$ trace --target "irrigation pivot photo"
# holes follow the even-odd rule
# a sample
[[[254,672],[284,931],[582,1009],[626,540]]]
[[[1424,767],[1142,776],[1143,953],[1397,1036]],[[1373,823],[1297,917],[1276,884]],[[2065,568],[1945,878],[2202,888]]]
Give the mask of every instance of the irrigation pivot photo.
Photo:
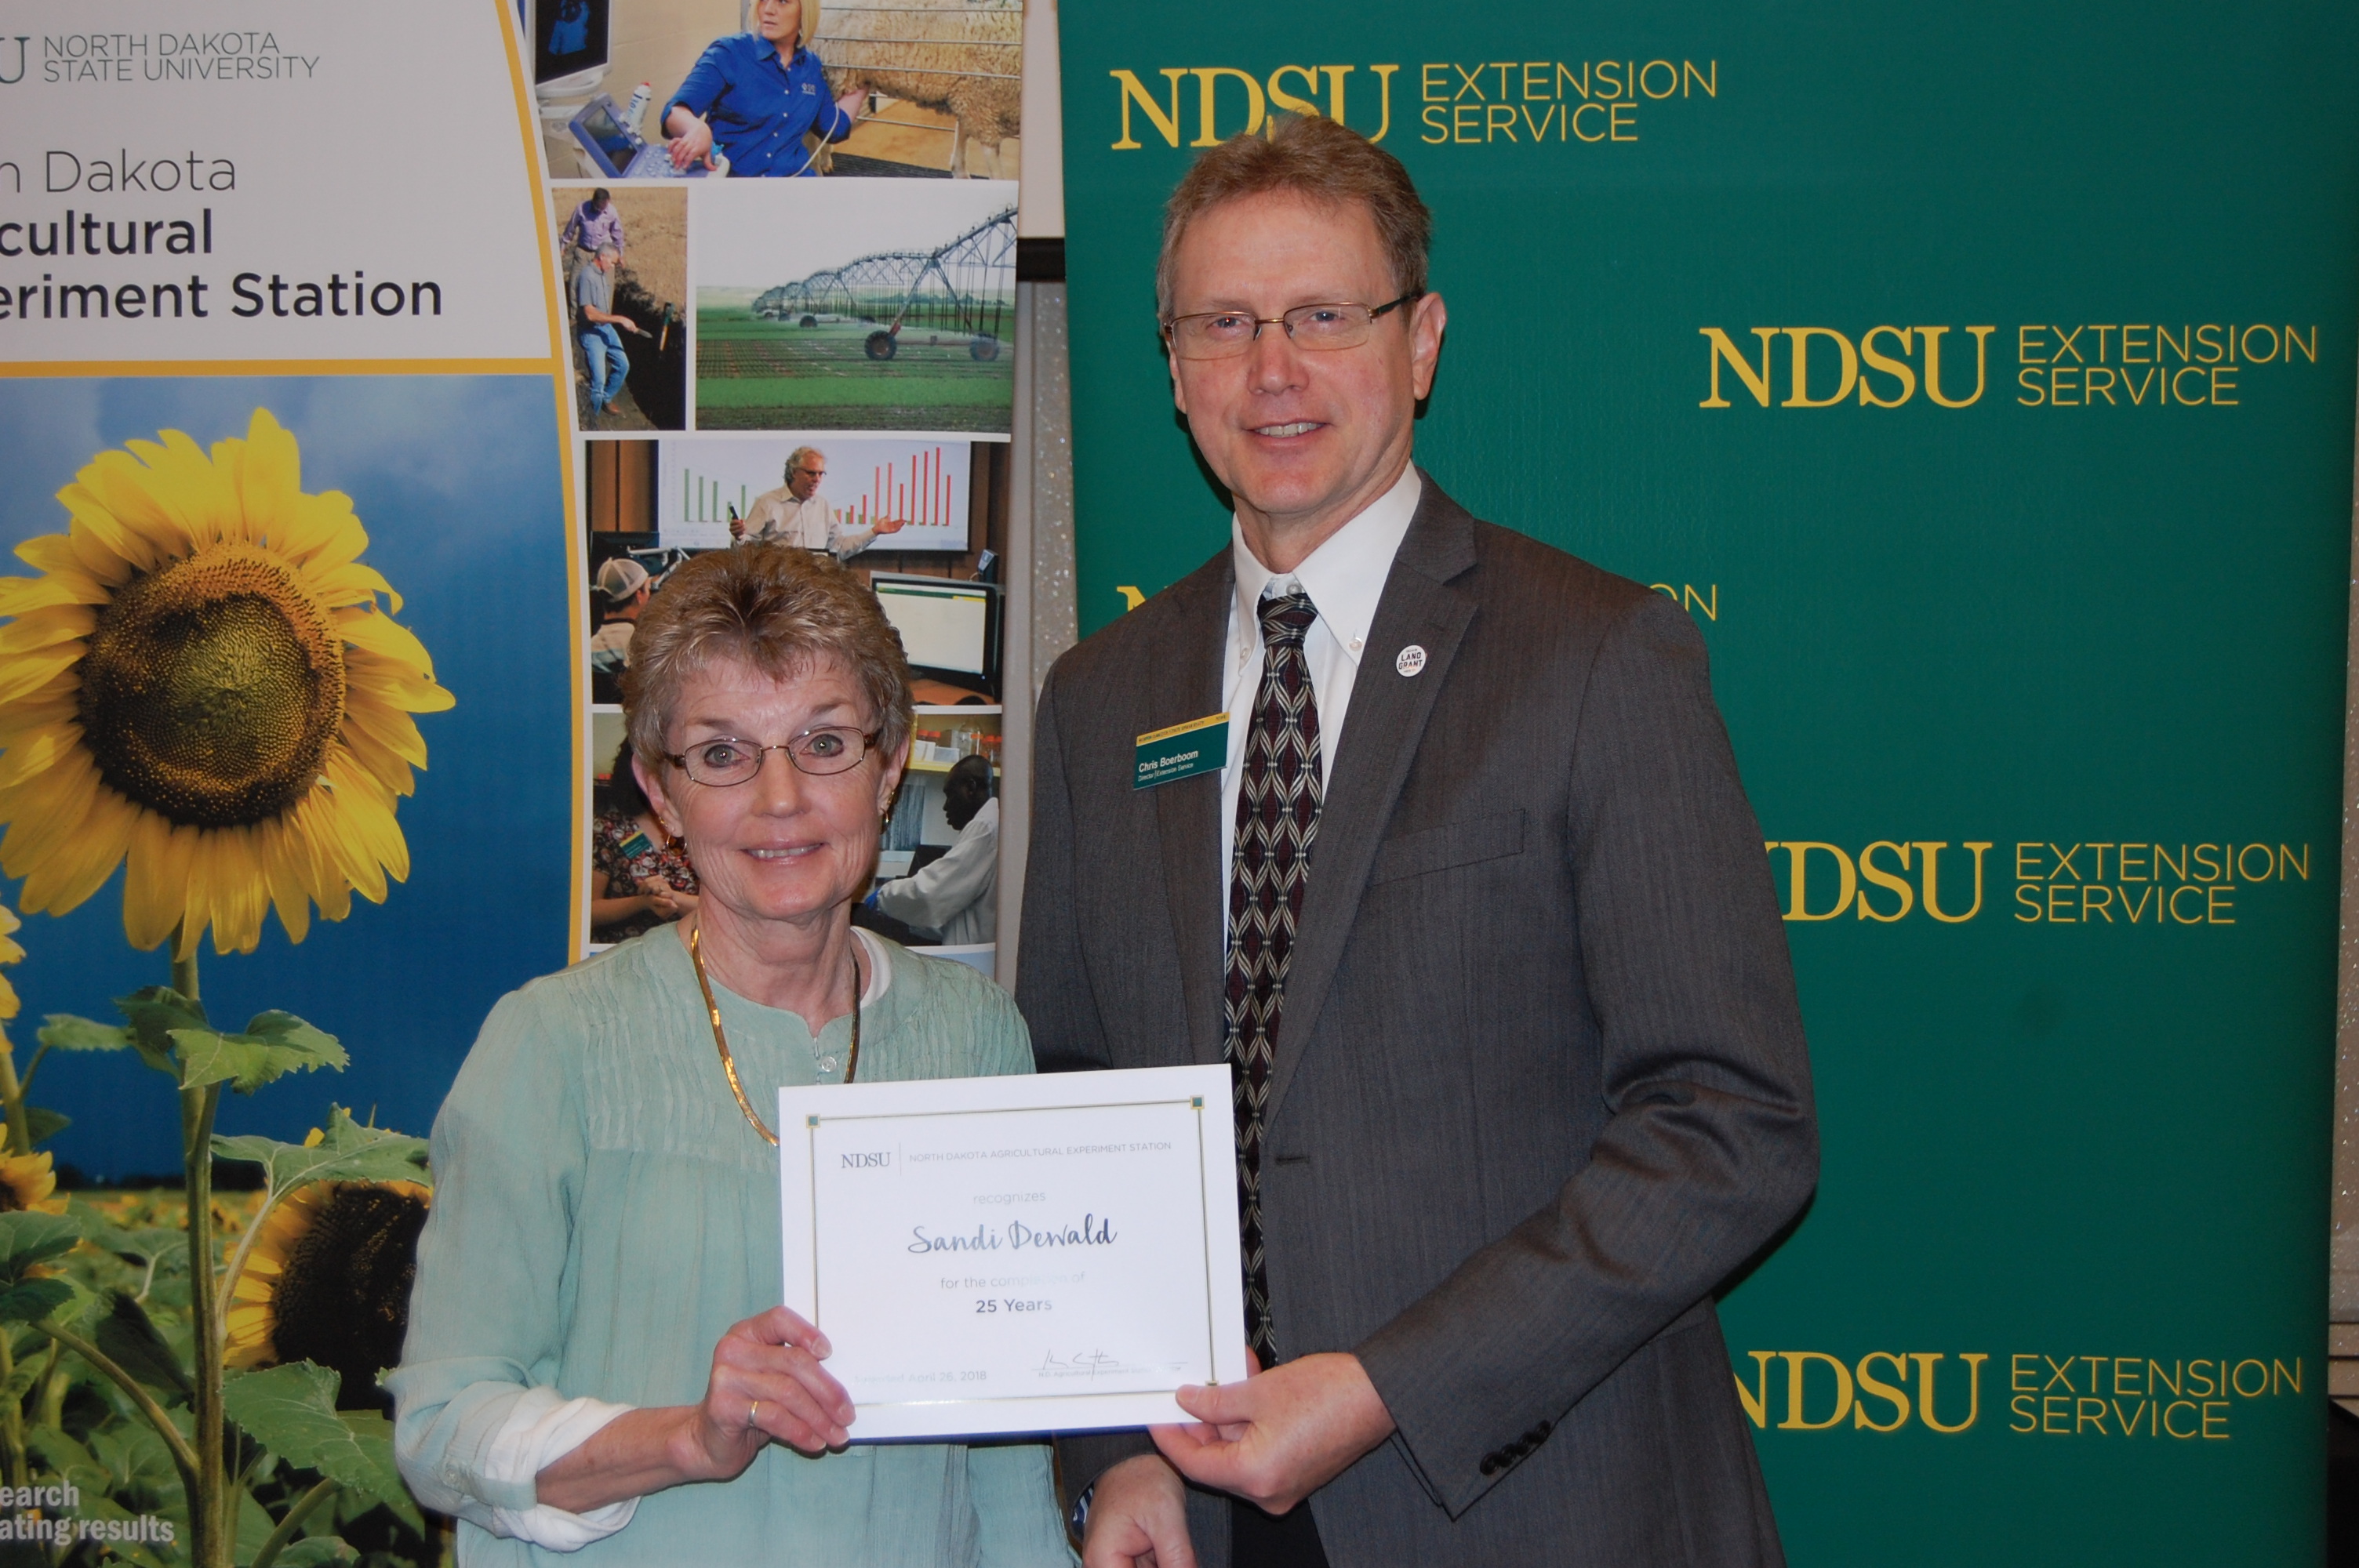
[[[856,429],[1005,433],[1012,415],[1016,233],[1015,185],[1005,181],[929,182],[916,190],[898,181],[847,180],[698,189],[696,424],[706,430]]]

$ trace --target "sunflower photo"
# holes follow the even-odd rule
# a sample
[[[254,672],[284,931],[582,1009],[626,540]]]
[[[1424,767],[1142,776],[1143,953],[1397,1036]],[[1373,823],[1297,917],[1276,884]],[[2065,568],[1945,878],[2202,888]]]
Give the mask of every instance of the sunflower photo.
[[[0,901],[23,917],[12,980],[27,1016],[114,1017],[112,999],[202,960],[205,1004],[217,1019],[271,1006],[318,1022],[349,1052],[343,1070],[223,1100],[218,1131],[299,1139],[321,1121],[327,1098],[376,1110],[377,1124],[424,1132],[494,999],[567,960],[572,876],[571,610],[555,403],[546,376],[0,380],[0,423],[16,436],[0,498]],[[134,1052],[54,1054],[40,1069],[42,1101],[70,1119],[42,1145],[62,1195],[179,1171],[182,1131],[177,1108]]]

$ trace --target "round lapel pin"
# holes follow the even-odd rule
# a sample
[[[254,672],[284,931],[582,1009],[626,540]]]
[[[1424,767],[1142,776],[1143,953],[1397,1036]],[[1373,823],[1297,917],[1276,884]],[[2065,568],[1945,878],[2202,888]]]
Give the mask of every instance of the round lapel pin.
[[[1412,677],[1419,674],[1426,665],[1428,657],[1426,651],[1421,645],[1412,643],[1403,648],[1397,656],[1396,668],[1398,674],[1405,677]]]

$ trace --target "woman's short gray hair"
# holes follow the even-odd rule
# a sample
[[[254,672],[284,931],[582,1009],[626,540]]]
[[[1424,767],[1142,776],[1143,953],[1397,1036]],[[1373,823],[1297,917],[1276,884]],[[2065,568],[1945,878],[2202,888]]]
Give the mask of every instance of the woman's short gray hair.
[[[677,568],[650,600],[636,623],[621,682],[628,733],[635,753],[652,771],[668,760],[667,729],[685,682],[699,671],[721,661],[742,662],[781,682],[800,677],[818,663],[832,661],[852,676],[880,733],[878,748],[889,759],[908,739],[914,716],[909,671],[900,639],[873,593],[853,572],[828,557],[778,544],[758,544],[705,553]]]

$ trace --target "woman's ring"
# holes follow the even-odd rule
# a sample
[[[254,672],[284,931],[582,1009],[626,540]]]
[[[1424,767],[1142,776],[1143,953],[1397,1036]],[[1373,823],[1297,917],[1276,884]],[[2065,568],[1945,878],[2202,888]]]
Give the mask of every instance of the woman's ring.
[[[756,1419],[759,1406],[759,1402],[757,1399],[750,1403],[746,1424],[751,1427],[757,1424]]]

